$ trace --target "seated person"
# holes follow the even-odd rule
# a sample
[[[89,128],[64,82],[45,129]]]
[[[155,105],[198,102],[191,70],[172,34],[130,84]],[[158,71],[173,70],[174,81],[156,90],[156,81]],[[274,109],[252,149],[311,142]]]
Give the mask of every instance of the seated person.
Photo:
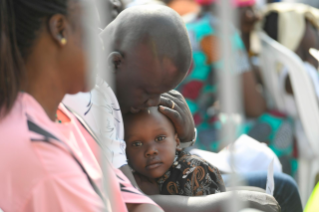
[[[296,54],[303,61],[303,69],[307,74],[311,82],[310,86],[311,86],[315,94],[312,98],[316,98],[319,102],[319,78],[318,69],[319,65],[317,59],[308,51],[312,48],[319,49],[319,31],[318,16],[319,10],[310,6],[304,4],[283,2],[268,5],[264,13],[264,17],[262,21],[262,26],[267,35]],[[290,78],[290,72],[287,67],[282,65],[277,67],[276,73],[277,71],[280,90],[280,94],[285,107],[284,109],[287,114],[294,118],[294,129],[297,139],[298,154],[302,156],[311,154],[309,151],[310,147],[304,134],[304,128],[300,119],[297,105],[295,100],[294,91],[297,87],[293,87]],[[303,101],[302,104],[306,104]]]
[[[319,27],[317,14],[319,13],[319,10],[303,4],[293,3],[276,3],[268,6],[264,15],[263,26],[264,31],[273,39],[297,54],[304,63],[304,67],[312,81],[315,92],[319,101],[319,75],[317,70],[319,66],[317,59],[310,54],[309,50],[312,48],[319,49]],[[281,73],[283,79],[286,94],[293,95],[293,91],[289,76],[288,75],[288,70],[285,68]],[[297,109],[291,109],[289,111],[295,110]],[[290,34],[292,30],[294,33]]]
[[[180,146],[180,141],[173,125],[168,118],[158,111],[158,107],[151,107],[137,113],[124,116],[125,134],[125,139],[127,146],[126,150],[129,164],[134,171],[134,176],[138,184],[142,191],[149,195],[155,194],[193,196],[198,196],[219,193],[225,191],[225,186],[219,170],[201,158],[190,154],[182,150]]]

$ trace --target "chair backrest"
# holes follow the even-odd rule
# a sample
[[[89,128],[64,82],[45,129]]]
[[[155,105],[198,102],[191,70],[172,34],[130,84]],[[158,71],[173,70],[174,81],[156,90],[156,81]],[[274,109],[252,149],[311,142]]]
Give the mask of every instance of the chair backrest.
[[[262,44],[262,50],[260,55],[261,63],[261,67],[264,83],[266,88],[273,100],[276,108],[282,111],[285,111],[285,103],[283,97],[283,89],[280,87],[278,69],[278,65],[280,64],[288,69],[289,74],[292,86],[300,120],[311,148],[314,154],[319,155],[319,106],[311,80],[306,71],[302,60],[293,52],[271,38],[263,32],[259,32],[259,36]]]

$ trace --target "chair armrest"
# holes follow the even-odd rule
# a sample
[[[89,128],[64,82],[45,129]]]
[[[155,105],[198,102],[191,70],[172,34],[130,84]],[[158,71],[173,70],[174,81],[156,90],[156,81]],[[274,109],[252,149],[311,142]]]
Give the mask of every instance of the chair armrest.
[[[241,190],[236,192],[240,200],[247,203],[248,207],[251,208],[263,211],[270,212],[281,212],[281,208],[278,203],[274,197],[265,193],[258,192],[254,191],[249,191]]]

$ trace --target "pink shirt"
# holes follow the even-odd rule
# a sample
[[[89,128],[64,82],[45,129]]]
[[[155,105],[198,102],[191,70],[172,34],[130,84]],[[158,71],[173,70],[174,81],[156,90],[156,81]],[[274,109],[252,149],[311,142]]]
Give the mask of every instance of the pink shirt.
[[[0,207],[4,212],[17,211],[101,211],[104,207],[101,199],[94,190],[87,177],[81,168],[79,162],[97,187],[101,188],[101,181],[102,177],[100,167],[88,145],[86,139],[90,137],[84,129],[75,118],[60,104],[60,109],[71,119],[71,123],[61,124],[53,122],[49,119],[41,106],[29,95],[25,93],[20,93],[11,111],[4,119],[0,120]],[[107,202],[112,203],[112,211],[127,211],[125,203],[129,203],[134,199],[133,203],[146,203],[155,204],[148,198],[143,195],[132,186],[127,179],[120,171],[115,169],[109,164],[107,168],[109,172],[108,176],[111,182],[111,191],[113,195],[107,198]],[[125,195],[130,192],[133,196]],[[129,192],[122,191],[127,189]],[[79,163],[76,162],[76,157]]]

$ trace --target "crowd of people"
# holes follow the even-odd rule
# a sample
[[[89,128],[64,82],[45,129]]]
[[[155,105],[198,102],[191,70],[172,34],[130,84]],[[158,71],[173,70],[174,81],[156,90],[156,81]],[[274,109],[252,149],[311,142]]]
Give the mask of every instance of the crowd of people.
[[[110,13],[113,20],[109,24],[102,20],[89,26],[97,32],[99,27],[103,28],[98,35],[101,44],[99,52],[108,50],[106,56],[107,65],[105,73],[92,73],[86,45],[86,28],[82,22],[86,17],[81,1],[71,0],[27,0],[0,0],[0,7],[0,164],[0,211],[139,211],[227,211],[226,206],[236,199],[246,204],[242,208],[249,207],[265,211],[302,212],[303,208],[296,181],[298,166],[298,150],[294,133],[294,122],[287,111],[281,111],[268,107],[259,58],[259,52],[255,49],[256,29],[264,30],[270,37],[297,54],[302,60],[316,92],[319,85],[318,60],[308,52],[310,48],[319,49],[319,16],[316,9],[305,5],[295,7],[291,3],[288,11],[284,3],[267,4],[275,1],[234,0],[232,5],[237,11],[238,28],[236,23],[228,23],[231,28],[230,42],[235,64],[233,74],[241,80],[241,88],[244,120],[237,131],[236,138],[246,134],[255,142],[264,144],[265,151],[272,150],[272,157],[278,158],[283,171],[274,172],[274,187],[271,195],[264,193],[269,176],[266,169],[237,173],[236,183],[246,187],[235,187],[231,182],[232,173],[219,167],[218,161],[208,160],[200,154],[196,155],[192,152],[198,148],[209,155],[228,150],[229,146],[223,146],[221,108],[219,92],[218,72],[223,70],[224,62],[220,52],[220,22],[217,9],[220,0],[160,0],[109,1],[108,9],[95,8],[98,13]],[[286,95],[293,99],[293,89],[287,69],[283,68],[282,75]],[[318,194],[314,193],[308,203],[314,205]],[[107,76],[112,76],[115,87],[109,85]],[[293,29],[296,37],[280,29]],[[105,190],[103,178],[108,182]],[[236,190],[236,197],[229,191]],[[316,211],[308,205],[306,209]],[[242,166],[250,166],[248,162]]]

